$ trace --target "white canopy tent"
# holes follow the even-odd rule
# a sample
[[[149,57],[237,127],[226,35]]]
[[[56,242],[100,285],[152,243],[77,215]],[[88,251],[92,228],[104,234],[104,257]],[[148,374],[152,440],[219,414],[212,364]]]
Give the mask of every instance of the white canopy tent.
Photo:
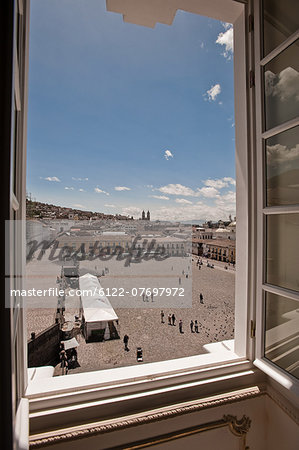
[[[81,293],[81,301],[83,318],[85,338],[89,339],[94,336],[102,334],[104,340],[110,339],[110,330],[109,323],[119,319],[118,318],[111,304],[105,295],[101,295],[101,290],[103,289],[97,277],[89,273],[88,273],[83,276],[79,277],[79,285]]]
[[[64,344],[64,349],[67,350],[72,349],[70,348],[75,348],[79,346],[79,344],[75,337],[73,338],[72,338],[68,340],[61,341],[62,344]]]

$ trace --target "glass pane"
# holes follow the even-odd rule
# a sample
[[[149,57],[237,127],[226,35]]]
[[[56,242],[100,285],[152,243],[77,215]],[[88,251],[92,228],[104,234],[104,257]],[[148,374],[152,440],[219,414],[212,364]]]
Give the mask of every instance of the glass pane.
[[[288,130],[266,140],[266,166],[267,200],[267,206],[274,206],[299,204],[299,126]]]
[[[299,291],[299,238],[299,214],[281,214],[281,215],[267,216],[267,257],[266,278],[266,282],[280,287],[287,288],[292,290]]]
[[[299,106],[299,39],[297,41],[281,53],[265,66],[264,80],[265,84],[265,104],[266,128],[267,130],[298,116]]]
[[[265,357],[297,378],[299,378],[299,302],[271,293],[266,293],[265,326]]]
[[[298,4],[298,0],[264,0],[264,56],[269,53],[299,28]]]

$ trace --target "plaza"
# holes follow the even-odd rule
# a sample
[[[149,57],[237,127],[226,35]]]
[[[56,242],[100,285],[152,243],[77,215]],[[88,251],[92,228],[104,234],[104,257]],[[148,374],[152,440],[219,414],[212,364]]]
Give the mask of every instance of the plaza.
[[[104,267],[107,273],[99,278],[102,287],[107,291],[113,288],[119,289],[123,287],[129,293],[135,287],[149,287],[170,286],[184,289],[188,298],[178,299],[156,296],[145,299],[141,296],[110,296],[109,299],[118,317],[117,330],[120,339],[86,343],[81,333],[75,335],[79,345],[77,349],[79,366],[69,370],[69,374],[133,365],[136,364],[136,349],[141,346],[143,353],[143,364],[205,353],[204,344],[234,339],[234,293],[235,271],[232,267],[226,268],[224,263],[216,262],[213,269],[207,266],[207,260],[203,258],[203,264],[198,268],[196,257],[180,258],[168,258],[163,268],[155,261],[137,264],[126,267],[112,259],[104,262],[94,261],[81,261],[80,266],[80,273],[101,274]],[[33,283],[38,288],[47,285],[55,286],[57,276],[61,269],[58,263],[50,264],[43,260],[28,263],[28,288]],[[47,301],[49,308],[29,308],[27,312],[27,321],[28,339],[33,330],[36,334],[54,323],[56,310],[55,299],[50,297]],[[79,314],[80,298],[66,296],[64,317],[66,321],[74,322],[74,317]],[[190,320],[198,321],[198,333],[190,331]],[[168,314],[174,314],[176,319],[175,326],[168,324]],[[123,335],[129,335],[128,351],[124,350]],[[56,365],[54,375],[61,375],[60,363]],[[183,324],[181,334],[178,326],[181,319]],[[161,323],[161,309],[164,313],[164,323]],[[203,304],[200,299],[201,292],[203,296]]]

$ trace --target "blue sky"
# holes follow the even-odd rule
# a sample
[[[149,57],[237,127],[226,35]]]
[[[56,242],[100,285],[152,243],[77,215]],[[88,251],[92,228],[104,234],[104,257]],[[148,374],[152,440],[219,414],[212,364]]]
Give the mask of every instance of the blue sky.
[[[228,24],[179,10],[171,27],[159,24],[153,29],[123,22],[122,15],[106,11],[106,2],[102,0],[31,0],[28,130],[27,190],[38,200],[60,205],[110,213],[125,213],[138,217],[142,209],[150,209],[153,219],[192,220],[223,219],[235,211],[235,162],[232,32]]]

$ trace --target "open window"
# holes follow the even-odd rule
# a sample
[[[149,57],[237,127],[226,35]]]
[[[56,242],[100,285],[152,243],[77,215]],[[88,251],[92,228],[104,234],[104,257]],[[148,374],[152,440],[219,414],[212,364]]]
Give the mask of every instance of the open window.
[[[257,315],[257,358],[255,364],[290,390],[298,390],[299,363],[298,342],[299,291],[298,276],[298,225],[299,215],[298,172],[299,162],[298,155],[299,121],[298,111],[299,101],[299,68],[298,64],[299,48],[299,24],[296,20],[295,3],[290,0],[283,4],[276,1],[271,2],[264,0],[262,4],[262,14],[260,18],[256,7],[256,24],[258,28],[256,44],[256,85],[257,110],[256,117],[257,130],[258,194],[258,251]]]
[[[32,432],[79,423],[83,410],[85,422],[117,412],[124,413],[133,405],[137,408],[140,400],[146,398],[149,406],[168,400],[191,397],[204,385],[206,393],[223,391],[235,383],[240,386],[251,383],[255,375],[252,364],[255,355],[253,346],[255,313],[256,307],[257,341],[256,365],[290,389],[296,389],[298,369],[296,351],[298,336],[297,328],[298,283],[296,270],[298,218],[299,214],[298,187],[291,174],[285,160],[291,160],[295,171],[298,160],[297,144],[299,122],[296,105],[298,94],[297,58],[298,48],[298,26],[292,22],[295,16],[287,2],[283,11],[267,9],[268,2],[264,3],[267,13],[264,17],[265,51],[261,53],[261,6],[258,0],[248,6],[234,0],[193,2],[186,0],[178,1],[174,9],[173,2],[164,2],[160,12],[157,2],[150,6],[150,2],[115,2],[111,0],[106,2],[108,9],[123,14],[125,20],[153,27],[156,22],[171,23],[177,9],[181,9],[233,23],[235,34],[235,114],[236,118],[238,239],[237,258],[239,262],[236,289],[236,320],[234,356],[225,358],[212,355],[206,358],[174,364],[166,361],[151,366],[134,368],[134,374],[127,367],[100,373],[81,374],[74,377],[51,378],[30,383],[25,394],[27,384],[25,367],[26,341],[22,314],[17,311],[10,313],[17,326],[10,347],[15,366],[10,375],[16,374],[13,384],[20,387],[14,405],[13,415],[17,415],[19,399],[29,397],[31,405]],[[26,121],[24,120],[18,143],[19,170],[17,180],[22,180],[16,192],[11,184],[12,218],[25,219],[25,153]],[[29,2],[20,1],[13,4],[26,6],[23,27],[26,44],[22,46],[23,57],[18,64],[24,69],[20,85],[24,87],[21,103],[24,117],[26,104]],[[252,64],[255,51],[255,73],[256,95],[254,98],[254,74]],[[274,31],[276,40],[265,38]],[[283,91],[285,79],[289,88]],[[254,10],[254,25],[250,13]],[[16,106],[19,101],[16,87]],[[26,242],[20,231],[20,240]],[[16,239],[12,237],[11,250]],[[15,72],[19,71],[15,62]]]
[[[247,135],[248,129],[247,110],[246,75],[245,28],[245,15],[243,6],[234,2],[228,1],[225,9],[220,5],[208,6],[204,1],[200,4],[191,6],[187,4],[172,6],[173,10],[168,17],[164,16],[168,12],[163,12],[164,6],[148,10],[142,25],[151,26],[157,22],[171,24],[177,9],[182,9],[195,14],[202,14],[232,23],[235,31],[234,45],[235,101],[237,164],[237,213],[238,217],[237,236],[237,259],[240,263],[237,270],[236,295],[235,349],[224,345],[212,344],[206,354],[193,356],[188,361],[188,358],[181,358],[174,361],[167,361],[168,368],[177,372],[181,369],[193,368],[224,362],[245,360],[248,353],[248,317],[247,313],[248,303],[248,268],[247,264],[248,246],[248,208],[247,193],[249,180],[248,175],[247,146]],[[138,367],[139,376],[157,373],[164,374],[166,362],[162,361],[152,366],[147,365]],[[139,12],[137,21],[136,13],[139,7],[137,3],[132,11],[132,3],[123,3],[124,11],[120,11],[125,16],[125,21],[139,24]],[[72,237],[64,236],[60,239],[69,240],[71,248],[79,251],[79,246]],[[221,254],[222,249],[216,248],[212,250],[218,259],[228,257]],[[110,1],[106,4],[109,11],[119,12],[114,3]],[[166,243],[167,247],[173,257],[175,252],[174,244]],[[33,381],[30,385],[28,392],[33,393],[38,384]],[[58,381],[66,385],[70,382],[66,379]],[[234,248],[228,256],[234,259]],[[87,386],[89,376],[96,377],[90,374],[85,376]],[[54,385],[58,380],[51,380],[49,384]],[[141,219],[145,221],[145,211]],[[117,378],[117,369],[113,372]],[[122,379],[122,370],[118,371]],[[102,378],[100,371],[97,375]],[[108,247],[112,241],[107,242]],[[78,377],[78,383],[82,382]],[[130,372],[128,367],[126,373]]]

